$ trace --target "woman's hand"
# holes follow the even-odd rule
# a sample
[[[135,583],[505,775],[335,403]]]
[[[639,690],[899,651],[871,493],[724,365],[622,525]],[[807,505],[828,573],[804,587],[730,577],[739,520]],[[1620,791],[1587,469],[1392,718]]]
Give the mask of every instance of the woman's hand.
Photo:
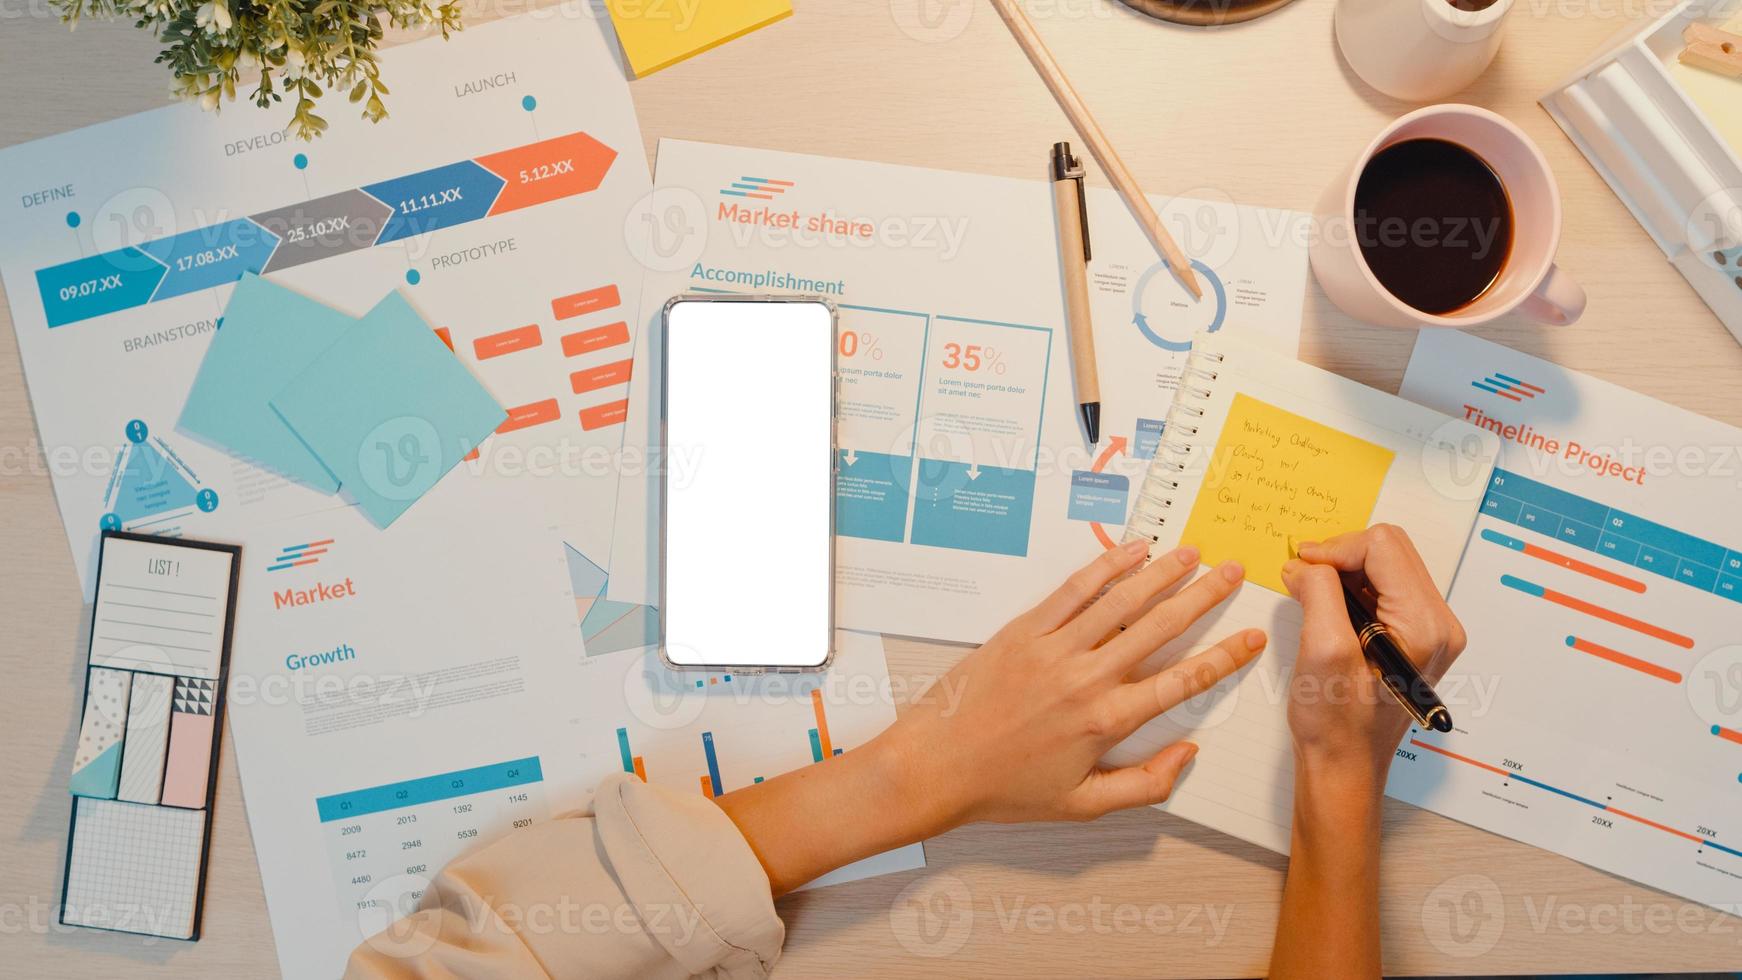
[[[1186,741],[1167,746],[1142,766],[1102,771],[1097,760],[1139,726],[1219,682],[1252,660],[1266,645],[1262,630],[1244,630],[1141,681],[1127,679],[1141,663],[1233,593],[1244,578],[1238,563],[1227,563],[1182,586],[1199,566],[1196,549],[1180,549],[1119,580],[1143,560],[1140,543],[1110,550],[1071,576],[1054,594],[1014,620],[914,701],[894,725],[871,742],[839,757],[719,797],[718,803],[740,828],[768,873],[776,895],[862,857],[938,834],[969,821],[1087,820],[1117,809],[1165,801],[1197,748]]]
[[[1164,555],[1095,598],[1142,559],[1145,541],[1126,547],[1112,549],[1077,572],[1042,603],[1012,621],[917,700],[879,741],[879,748],[899,755],[919,791],[939,805],[934,817],[941,829],[971,821],[1088,820],[1118,809],[1163,802],[1198,749],[1184,740],[1168,746],[1141,766],[1101,771],[1096,761],[1145,722],[1203,692],[1251,661],[1266,645],[1262,630],[1245,630],[1150,677],[1134,681],[1127,678],[1146,659],[1231,595],[1243,581],[1243,568],[1231,561],[1178,589],[1198,568],[1198,550],[1186,547]]]
[[[1379,597],[1376,616],[1396,635],[1425,678],[1435,684],[1466,644],[1465,632],[1441,596],[1407,534],[1393,525],[1380,525],[1298,548],[1300,558],[1283,566],[1283,581],[1304,610],[1301,642],[1290,689],[1289,722],[1294,737],[1296,761],[1291,857],[1270,971],[1271,980],[1309,980],[1329,976],[1376,980],[1382,975],[1378,902],[1382,795],[1391,759],[1410,719],[1368,667],[1347,613],[1341,577],[1363,575]]]
[[[1349,619],[1342,593],[1342,576],[1364,576],[1378,595],[1377,618],[1393,632],[1429,683],[1437,683],[1466,644],[1466,633],[1442,597],[1406,532],[1395,526],[1383,524],[1318,543],[1301,543],[1298,559],[1283,566],[1283,581],[1302,606],[1304,623],[1291,692],[1289,719],[1299,757],[1310,765],[1358,766],[1382,779],[1410,719],[1368,667]]]

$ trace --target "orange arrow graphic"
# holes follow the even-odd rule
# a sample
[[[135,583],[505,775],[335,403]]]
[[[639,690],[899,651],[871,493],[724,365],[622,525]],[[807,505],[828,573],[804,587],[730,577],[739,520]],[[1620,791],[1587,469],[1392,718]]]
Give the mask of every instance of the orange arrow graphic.
[[[1128,441],[1122,436],[1111,436],[1107,446],[1094,462],[1091,472],[1101,472],[1114,455],[1125,451]],[[1091,528],[1096,537],[1105,549],[1112,549],[1116,545],[1099,522],[1091,522]]]
[[[1092,472],[1102,472],[1105,466],[1116,453],[1124,452],[1127,446],[1127,440],[1122,436],[1111,436],[1108,445],[1098,457],[1092,467]]]

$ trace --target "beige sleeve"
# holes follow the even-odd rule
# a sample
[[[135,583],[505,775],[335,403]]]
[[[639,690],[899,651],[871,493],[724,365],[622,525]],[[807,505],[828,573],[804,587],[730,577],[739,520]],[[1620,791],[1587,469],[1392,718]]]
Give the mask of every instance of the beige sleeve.
[[[632,776],[618,774],[599,786],[591,812],[539,823],[450,863],[430,885],[416,912],[363,943],[351,956],[345,976],[354,980],[371,978],[676,977],[762,978],[782,951],[784,927],[774,910],[768,878],[739,830],[711,801],[646,785]]]

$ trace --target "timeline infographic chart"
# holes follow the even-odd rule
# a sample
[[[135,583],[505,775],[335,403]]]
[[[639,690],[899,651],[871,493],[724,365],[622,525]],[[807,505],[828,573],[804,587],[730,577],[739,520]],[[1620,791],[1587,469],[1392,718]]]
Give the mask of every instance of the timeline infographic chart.
[[[630,321],[643,271],[627,244],[628,215],[651,187],[639,131],[624,86],[595,20],[577,7],[529,25],[488,23],[454,38],[399,47],[391,53],[396,93],[388,120],[369,125],[339,105],[323,138],[306,144],[287,135],[276,113],[239,104],[215,115],[183,104],[0,151],[0,267],[44,448],[79,572],[86,582],[99,528],[110,527],[241,540],[259,523],[333,506],[334,500],[175,430],[183,401],[238,277],[254,272],[348,314],[359,315],[398,289],[508,412],[508,420],[463,469],[486,480],[532,479],[565,542],[602,564],[608,556],[616,467],[632,370]]]
[[[1482,509],[1448,600],[1469,632],[1469,647],[1442,686],[1457,725],[1448,735],[1413,729],[1399,748],[1389,789],[1393,796],[1730,912],[1742,905],[1742,559],[1742,522],[1734,506],[1738,477],[1711,454],[1742,445],[1741,432],[1516,352],[1450,332],[1423,332],[1401,394],[1497,431],[1505,442],[1501,461],[1484,490]]]

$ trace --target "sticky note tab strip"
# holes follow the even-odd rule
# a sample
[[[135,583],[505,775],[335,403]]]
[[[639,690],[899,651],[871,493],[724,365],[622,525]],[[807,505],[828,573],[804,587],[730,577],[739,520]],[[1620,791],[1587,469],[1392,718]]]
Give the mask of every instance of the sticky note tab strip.
[[[85,705],[70,786],[73,795],[107,799],[115,798],[121,769],[122,748],[132,676],[131,672],[93,667],[88,674]]]
[[[1317,540],[1366,527],[1395,454],[1391,450],[1243,394],[1235,394],[1180,541],[1200,548],[1204,562],[1213,565],[1232,558],[1245,564],[1249,581],[1285,593],[1280,571],[1287,558],[1287,539]]]
[[[162,675],[140,673],[133,676],[117,798],[124,801],[156,805],[160,801],[168,740],[173,679]]]
[[[161,801],[166,807],[205,808],[215,728],[216,683],[208,679],[177,677],[175,681],[166,764]]]

